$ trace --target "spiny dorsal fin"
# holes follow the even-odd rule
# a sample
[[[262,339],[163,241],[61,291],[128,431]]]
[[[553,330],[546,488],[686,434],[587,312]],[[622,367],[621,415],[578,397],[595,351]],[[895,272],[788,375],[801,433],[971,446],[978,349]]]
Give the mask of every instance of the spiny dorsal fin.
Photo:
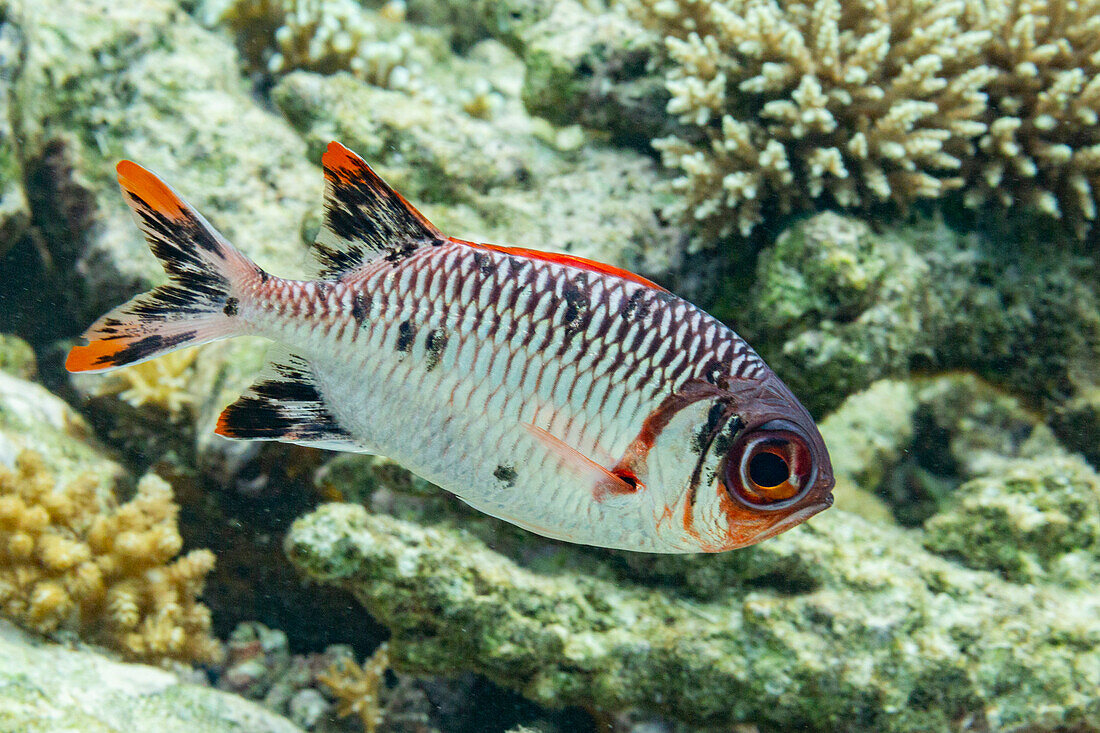
[[[333,277],[354,269],[375,258],[384,257],[393,262],[398,262],[421,246],[442,244],[445,240],[442,234],[418,211],[379,177],[363,159],[337,142],[330,142],[322,160],[326,184],[323,225],[314,246],[314,251],[320,263],[322,277]]]
[[[306,360],[279,347],[274,347],[272,357],[256,381],[237,401],[227,407],[219,417],[215,432],[227,438],[270,440],[336,450],[359,452],[372,452],[340,426],[325,404],[311,367]]]

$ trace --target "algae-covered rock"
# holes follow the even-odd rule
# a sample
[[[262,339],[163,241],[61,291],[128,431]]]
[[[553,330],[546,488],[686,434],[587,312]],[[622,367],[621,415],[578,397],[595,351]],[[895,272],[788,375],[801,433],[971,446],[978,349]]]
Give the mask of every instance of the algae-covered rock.
[[[1011,395],[970,374],[956,373],[942,376],[904,380],[884,379],[847,398],[842,405],[821,422],[821,430],[832,457],[837,484],[835,492],[837,506],[871,519],[891,518],[905,525],[916,526],[945,506],[962,482],[998,472],[1006,458],[1025,457],[1044,449],[1064,452],[1036,416]]]
[[[752,316],[746,319],[751,331],[760,336],[752,341],[798,395],[816,407],[833,407],[843,395],[854,392],[881,377],[904,372],[923,340],[923,297],[932,282],[927,264],[910,248],[873,232],[865,223],[826,212],[786,230],[760,258],[754,292]]]
[[[183,681],[168,671],[148,666],[116,662],[90,651],[80,651],[42,642],[0,620],[0,731],[11,733],[30,731],[83,731],[89,733],[129,733],[133,731],[160,731],[172,733],[263,731],[267,733],[294,733],[302,730],[289,721],[239,697]]]
[[[349,75],[322,76],[300,72],[286,76],[272,91],[273,99],[318,154],[330,139],[339,139],[365,157],[393,185],[448,234],[467,239],[570,252],[650,274],[663,272],[677,262],[683,249],[681,231],[662,223],[655,214],[660,206],[654,184],[658,175],[653,161],[638,153],[587,143],[582,134],[575,140],[525,113],[518,99],[519,63],[502,46],[491,42],[478,46],[468,58],[435,71],[435,92],[413,95],[362,84]],[[500,108],[486,120],[463,109],[465,78],[488,78],[501,97]]]
[[[45,461],[60,479],[66,480],[89,474],[99,477],[106,490],[125,474],[119,465],[105,457],[94,442],[87,422],[65,402],[37,384],[0,371],[0,464],[13,468],[18,455],[25,450],[32,450],[42,455]]]
[[[9,91],[13,76],[17,73],[20,55],[23,49],[24,38],[12,20],[17,7],[8,0],[2,0],[0,4],[0,259],[22,237],[30,222],[30,211],[23,185],[21,164],[19,159],[16,135],[11,124]]]
[[[1094,587],[1100,578],[1100,477],[1078,457],[1062,455],[1056,450],[1045,449],[1032,458],[1007,461],[994,473],[959,485],[947,507],[926,523],[925,546],[933,551],[950,556],[971,567],[999,570],[1008,578],[1022,583],[1038,580],[1049,575],[1066,583]]]
[[[959,235],[941,224],[918,223],[908,228],[874,232],[866,223],[827,212],[795,224],[762,253],[744,317],[737,322],[753,344],[810,408],[825,412],[849,394],[884,376],[906,376],[911,369],[960,368],[974,371],[993,381],[1047,403],[1061,403],[1067,396],[1094,388],[1100,356],[1100,298],[1095,267],[1065,250],[1024,244],[1013,250],[975,235]]]
[[[822,583],[810,591],[791,594],[763,584],[734,584],[713,601],[699,602],[677,587],[654,588],[572,572],[538,573],[488,548],[468,533],[444,525],[429,527],[369,513],[358,505],[331,504],[296,522],[287,540],[288,556],[313,578],[350,588],[371,612],[391,628],[390,654],[398,668],[437,673],[472,668],[545,704],[575,703],[609,711],[632,707],[654,710],[697,726],[724,726],[747,721],[785,728],[876,730],[949,730],[958,719],[980,720],[995,729],[1028,725],[1044,727],[1100,724],[1100,659],[1092,651],[1100,640],[1100,600],[1093,593],[1009,584],[994,574],[965,569],[928,553],[907,533],[875,526],[838,510],[767,543],[818,565]],[[738,552],[708,559],[713,563],[738,564]]]
[[[32,348],[23,340],[13,335],[0,333],[0,371],[25,379],[31,379],[37,371],[35,356]]]
[[[529,27],[523,35],[522,56],[525,68],[523,100],[528,110],[561,125],[580,124],[594,129],[608,131],[615,142],[648,150],[650,141],[667,130],[671,122],[664,111],[669,97],[664,82],[648,68],[654,58],[660,56],[658,39],[624,14],[595,10],[592,5],[569,0],[550,4],[551,10],[548,16]]]

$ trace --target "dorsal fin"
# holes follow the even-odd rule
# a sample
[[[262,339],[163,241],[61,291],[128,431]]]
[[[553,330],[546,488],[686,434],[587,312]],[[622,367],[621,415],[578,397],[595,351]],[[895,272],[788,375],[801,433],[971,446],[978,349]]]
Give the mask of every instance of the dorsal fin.
[[[313,247],[324,277],[336,277],[379,257],[398,262],[421,246],[442,244],[446,239],[425,217],[380,178],[363,159],[339,143],[331,141],[322,159],[325,179],[324,223]]]

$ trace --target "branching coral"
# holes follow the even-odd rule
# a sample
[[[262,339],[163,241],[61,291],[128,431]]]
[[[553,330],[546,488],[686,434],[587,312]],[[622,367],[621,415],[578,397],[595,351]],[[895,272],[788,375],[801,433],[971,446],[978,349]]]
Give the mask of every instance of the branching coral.
[[[87,477],[59,486],[37,453],[22,452],[13,471],[0,464],[0,613],[42,634],[64,629],[119,650],[131,658],[155,661],[170,658],[197,662],[216,658],[220,647],[210,635],[210,611],[196,600],[213,565],[215,556],[209,550],[195,550],[177,559],[182,543],[176,524],[177,509],[170,486],[153,474],[140,480],[135,497],[122,505],[105,506],[97,496],[95,479]]]
[[[673,185],[683,196],[668,213],[696,222],[704,239],[750,232],[770,210],[787,213],[818,199],[852,208],[887,203],[903,206],[965,187],[967,204],[977,206],[991,199],[1006,205],[1022,201],[1074,222],[1093,221],[1100,163],[1100,135],[1095,124],[1100,108],[1100,21],[1098,0],[1071,3],[1066,0],[759,0],[623,0],[637,17],[667,38],[669,109],[686,126],[683,134],[653,141],[667,165],[682,172]]]
[[[337,714],[340,718],[355,715],[359,718],[366,733],[373,733],[384,720],[385,709],[380,700],[380,693],[383,687],[385,673],[390,663],[387,643],[382,643],[360,668],[352,659],[342,658],[333,664],[325,673],[318,675],[318,679],[331,690],[337,701]]]
[[[299,69],[328,73],[345,70],[375,85],[390,88],[406,88],[412,83],[415,64],[410,61],[410,53],[416,44],[411,34],[400,30],[398,24],[403,18],[403,5],[390,3],[379,14],[370,14],[355,0],[229,0],[218,7],[208,9],[208,18],[211,22],[224,23],[234,30],[244,53],[251,63],[271,73],[280,74]]]
[[[1005,206],[1021,203],[1032,205],[1050,215],[1070,221],[1082,237],[1096,219],[1100,193],[1100,0],[986,0],[987,24],[994,30],[986,51],[988,62],[1000,71],[989,87],[988,131],[979,139],[980,158],[974,162],[966,197],[969,204],[976,207],[991,199]]]

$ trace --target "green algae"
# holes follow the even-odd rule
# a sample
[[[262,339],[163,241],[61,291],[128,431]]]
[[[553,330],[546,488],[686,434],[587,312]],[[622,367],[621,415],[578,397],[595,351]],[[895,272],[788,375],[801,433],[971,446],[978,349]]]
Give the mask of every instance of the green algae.
[[[924,544],[931,550],[957,559],[967,566],[1000,571],[1005,577],[1020,583],[1049,579],[1084,588],[1094,588],[1100,577],[1096,560],[1100,557],[1100,478],[1080,457],[1063,455],[1055,448],[1043,446],[1028,452],[1039,453],[1034,458],[1007,460],[995,473],[971,480],[958,487],[944,510],[927,521]]]

